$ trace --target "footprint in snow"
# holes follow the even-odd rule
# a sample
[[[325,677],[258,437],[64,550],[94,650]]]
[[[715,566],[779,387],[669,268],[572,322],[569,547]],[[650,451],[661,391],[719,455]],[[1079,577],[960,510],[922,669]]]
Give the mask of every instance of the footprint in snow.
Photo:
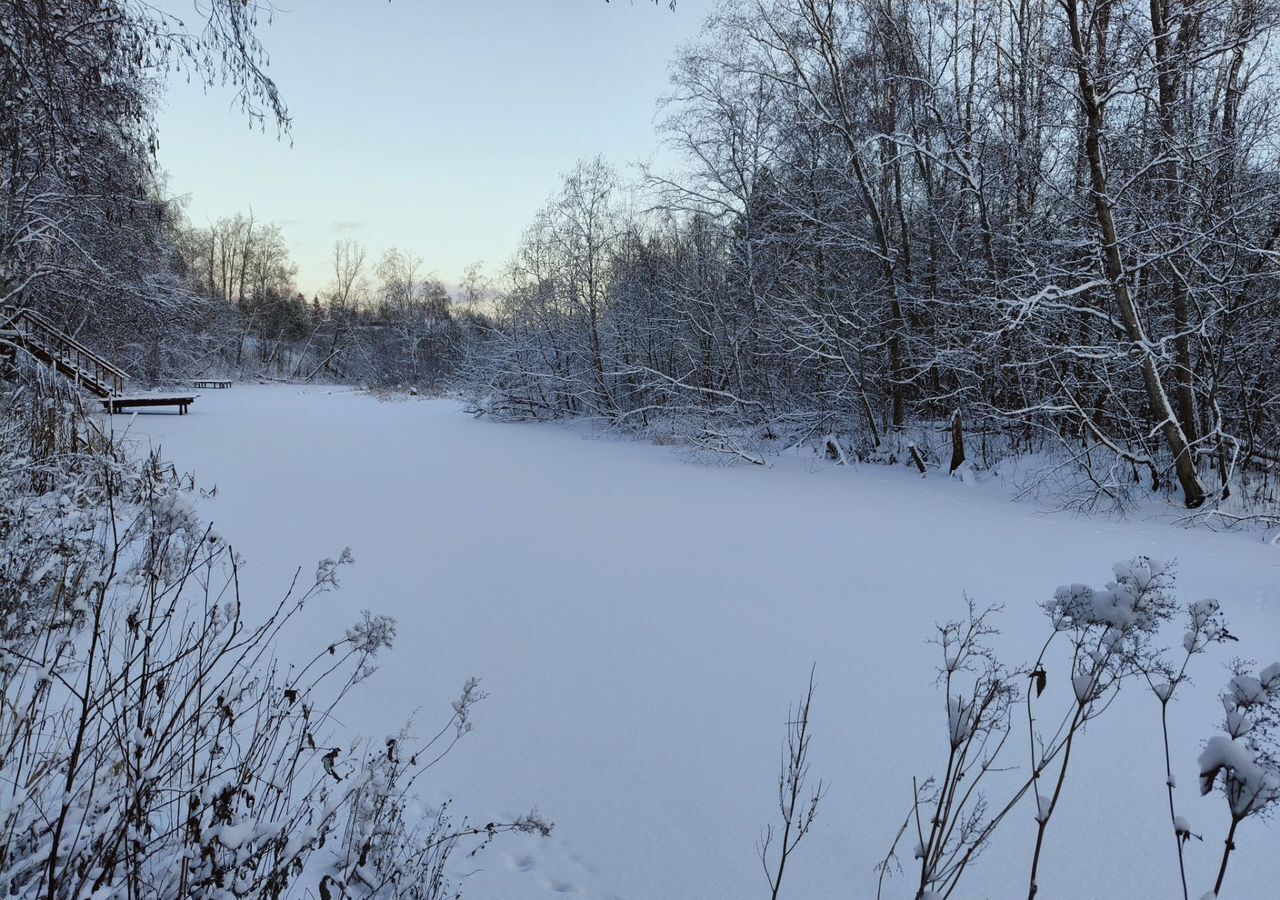
[[[528,872],[535,868],[537,861],[535,857],[529,854],[525,854],[518,857],[508,856],[508,862],[511,868],[523,872]]]
[[[547,840],[529,839],[526,846],[514,848],[503,855],[505,865],[508,870],[535,876],[536,883],[547,893],[540,895],[547,898],[558,896],[581,898],[585,900],[620,900],[619,895],[599,884],[599,871],[570,841],[559,838]]]
[[[592,874],[598,874],[597,868],[581,854],[577,852],[569,852],[569,859],[581,866],[586,871]]]

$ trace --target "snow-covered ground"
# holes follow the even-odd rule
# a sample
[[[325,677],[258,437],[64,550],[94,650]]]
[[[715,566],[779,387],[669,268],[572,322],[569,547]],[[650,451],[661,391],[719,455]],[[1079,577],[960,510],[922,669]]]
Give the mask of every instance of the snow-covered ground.
[[[1224,800],[1195,796],[1196,755],[1222,716],[1216,697],[1230,652],[1268,662],[1280,657],[1280,550],[1249,536],[1188,532],[1155,522],[1117,522],[1049,515],[1007,500],[1002,489],[879,467],[833,468],[817,460],[783,460],[771,468],[694,466],[672,449],[590,436],[579,428],[472,421],[447,400],[388,402],[349,392],[274,386],[205,391],[186,417],[163,413],[113,419],[216,492],[201,508],[246,558],[245,596],[265,607],[281,593],[295,569],[351,545],[357,560],[338,593],[310,610],[286,655],[321,644],[367,608],[399,618],[397,649],[344,713],[343,727],[383,736],[417,709],[423,728],[443,719],[466,677],[478,674],[491,696],[475,712],[476,729],[433,774],[434,787],[479,821],[537,807],[558,825],[551,839],[503,838],[477,859],[465,893],[474,898],[586,897],[637,900],[726,900],[769,895],[755,850],[760,827],[775,820],[777,768],[786,715],[816,663],[812,773],[830,784],[814,831],[791,860],[782,895],[797,898],[874,897],[874,871],[909,806],[912,776],[933,773],[946,759],[945,703],[934,683],[935,649],[925,644],[935,622],[963,615],[965,592],[981,604],[1004,603],[1002,646],[1015,663],[1033,657],[1047,631],[1037,605],[1064,582],[1106,583],[1113,562],[1140,554],[1177,559],[1179,600],[1218,596],[1240,643],[1199,659],[1194,690],[1174,705],[1174,758],[1182,813],[1207,840],[1189,844],[1193,898],[1210,887],[1224,832]],[[1138,687],[1090,728],[1076,751],[1065,800],[1049,831],[1039,900],[1179,897],[1165,796],[1157,703]],[[1024,886],[1034,823],[1030,805],[1012,818],[960,897],[1017,896]],[[1225,895],[1250,900],[1274,897],[1280,880],[1277,826],[1251,820],[1242,828]],[[1046,701],[1069,702],[1067,680],[1051,672]],[[911,897],[914,886],[908,876],[891,882],[890,896]]]

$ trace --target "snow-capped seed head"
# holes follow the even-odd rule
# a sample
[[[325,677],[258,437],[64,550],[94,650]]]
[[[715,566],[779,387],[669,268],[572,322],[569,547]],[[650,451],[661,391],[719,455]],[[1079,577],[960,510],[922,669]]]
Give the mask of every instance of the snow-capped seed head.
[[[1220,605],[1216,599],[1209,598],[1204,600],[1194,602],[1189,606],[1189,610],[1193,627],[1204,628],[1219,611]]]
[[[357,623],[346,631],[346,637],[357,651],[371,655],[383,648],[391,648],[396,634],[397,623],[395,619],[385,616],[372,614],[368,609],[362,612],[362,621]]]
[[[1200,771],[1201,794],[1208,794],[1221,777],[1222,786],[1233,815],[1239,818],[1261,812],[1280,799],[1280,774],[1271,762],[1257,753],[1246,740],[1234,740],[1224,735],[1216,735],[1208,741],[1198,759]]]
[[[1046,608],[1059,631],[1063,627],[1102,627],[1110,630],[1103,640],[1107,647],[1113,647],[1132,631],[1151,632],[1171,616],[1174,607],[1170,592],[1173,581],[1169,564],[1143,557],[1137,558],[1113,566],[1116,578],[1100,591],[1081,584],[1060,587]]]
[[[973,701],[966,702],[962,695],[948,699],[948,714],[950,738],[952,747],[958,747],[972,734],[976,713],[975,705]]]
[[[1252,729],[1253,723],[1244,713],[1237,709],[1227,712],[1225,731],[1234,739],[1242,737]]]
[[[1073,689],[1078,702],[1082,707],[1094,699],[1097,693],[1097,671],[1074,675],[1072,679]]]
[[[1228,690],[1222,697],[1224,705],[1228,710],[1234,707],[1245,708],[1266,703],[1268,699],[1268,692],[1261,679],[1245,674],[1236,674],[1228,684]]]

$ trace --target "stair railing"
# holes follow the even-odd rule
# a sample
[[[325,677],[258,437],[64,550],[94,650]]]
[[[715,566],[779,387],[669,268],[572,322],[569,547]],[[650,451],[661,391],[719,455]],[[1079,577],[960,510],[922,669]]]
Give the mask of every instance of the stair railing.
[[[43,316],[27,308],[5,309],[0,318],[0,327],[17,332],[20,338],[49,357],[50,362],[60,363],[66,374],[78,383],[97,388],[103,395],[118,395],[123,393],[126,373],[59,329]]]

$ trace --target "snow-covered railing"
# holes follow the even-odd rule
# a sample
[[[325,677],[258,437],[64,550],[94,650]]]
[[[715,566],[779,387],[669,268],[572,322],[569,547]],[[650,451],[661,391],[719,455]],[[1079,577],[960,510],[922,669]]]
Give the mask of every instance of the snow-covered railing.
[[[59,329],[43,316],[27,308],[6,308],[0,315],[0,329],[16,335],[18,345],[101,398],[123,393],[126,373]]]

